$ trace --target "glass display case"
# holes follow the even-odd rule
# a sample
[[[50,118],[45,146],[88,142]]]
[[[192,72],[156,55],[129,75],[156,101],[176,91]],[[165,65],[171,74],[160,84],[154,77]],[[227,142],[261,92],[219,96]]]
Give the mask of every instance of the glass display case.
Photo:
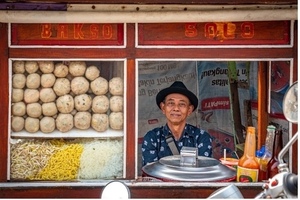
[[[123,96],[127,94],[124,88],[124,60],[107,60],[57,59],[53,60],[47,59],[11,59],[10,96],[10,122],[9,141],[10,149],[8,166],[9,172],[8,181],[48,180],[56,181],[77,180],[110,179],[124,178],[124,159],[125,155],[124,132],[124,115],[126,104]]]

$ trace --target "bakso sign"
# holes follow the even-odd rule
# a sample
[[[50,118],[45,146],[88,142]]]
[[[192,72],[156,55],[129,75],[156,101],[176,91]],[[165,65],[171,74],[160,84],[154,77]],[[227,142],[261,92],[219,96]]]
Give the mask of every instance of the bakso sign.
[[[187,23],[170,23],[162,24],[158,23],[146,24],[138,24],[138,42],[140,46],[147,45],[283,45],[290,44],[290,21],[267,21],[265,22],[227,22]]]
[[[166,46],[179,45],[194,46],[217,45],[290,45],[290,21],[263,21],[261,22],[218,22],[196,23],[143,23],[137,24],[138,29],[137,40],[138,46],[157,46],[162,45]],[[117,46],[124,45],[124,24],[48,24],[12,24],[11,29],[11,45],[62,45],[66,46],[70,45],[87,46]]]
[[[11,31],[12,35],[11,40],[12,45],[124,45],[124,24],[50,24],[46,23],[44,24],[12,24]]]

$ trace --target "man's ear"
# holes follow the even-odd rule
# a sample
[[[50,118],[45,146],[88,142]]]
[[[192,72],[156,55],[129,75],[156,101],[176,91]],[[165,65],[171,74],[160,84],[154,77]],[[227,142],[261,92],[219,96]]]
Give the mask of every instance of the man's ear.
[[[160,108],[163,114],[164,114],[165,116],[166,112],[165,109],[166,111],[165,106],[166,106],[164,102],[161,102],[160,104]]]
[[[194,108],[195,107],[191,104],[189,107],[189,112],[188,110],[189,114],[189,115],[193,112]]]
[[[163,110],[164,110],[164,105],[166,105],[162,102],[160,102],[160,109]]]

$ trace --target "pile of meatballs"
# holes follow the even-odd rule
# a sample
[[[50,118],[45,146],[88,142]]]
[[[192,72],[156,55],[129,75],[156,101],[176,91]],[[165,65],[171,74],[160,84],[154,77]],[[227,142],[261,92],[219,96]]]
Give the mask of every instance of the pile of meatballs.
[[[118,130],[123,130],[123,99],[124,83],[122,77],[114,77],[108,80],[100,76],[100,69],[96,66],[92,65],[88,66],[85,61],[71,61],[65,62],[43,61],[23,61],[17,60],[12,62],[11,103],[11,128],[13,132],[25,131],[31,133],[35,133],[39,131],[46,133],[51,133],[56,130],[63,132],[68,132],[74,129],[86,130],[92,128],[98,132],[103,132],[109,129]]]

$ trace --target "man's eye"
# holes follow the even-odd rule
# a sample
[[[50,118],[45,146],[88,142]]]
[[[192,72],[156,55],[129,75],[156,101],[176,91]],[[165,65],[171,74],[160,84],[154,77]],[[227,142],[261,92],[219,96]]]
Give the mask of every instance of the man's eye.
[[[176,104],[173,102],[168,102],[167,105],[170,106],[174,106]]]
[[[172,108],[175,107],[176,104],[179,108],[186,108],[187,106],[187,104],[185,103],[181,103],[175,104],[175,102],[167,102],[166,104],[167,106]]]
[[[187,106],[185,103],[179,103],[179,107],[184,108]]]

